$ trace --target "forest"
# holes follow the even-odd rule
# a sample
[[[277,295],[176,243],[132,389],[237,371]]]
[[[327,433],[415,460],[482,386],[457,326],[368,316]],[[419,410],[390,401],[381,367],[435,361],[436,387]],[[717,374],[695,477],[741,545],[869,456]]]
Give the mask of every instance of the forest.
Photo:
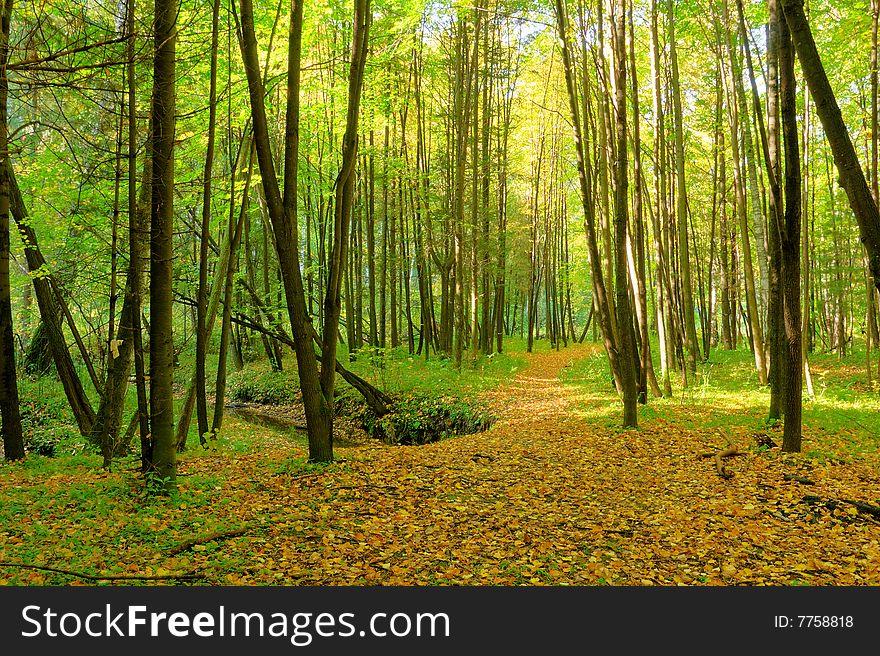
[[[879,0],[155,0],[0,0],[0,583],[11,585],[880,585],[880,256],[878,80]]]

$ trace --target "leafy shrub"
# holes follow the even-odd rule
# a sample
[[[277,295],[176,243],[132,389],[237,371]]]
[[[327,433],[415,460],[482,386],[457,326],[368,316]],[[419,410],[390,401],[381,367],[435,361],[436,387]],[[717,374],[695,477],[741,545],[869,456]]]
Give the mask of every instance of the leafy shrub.
[[[39,431],[37,432],[29,432],[24,437],[24,445],[27,452],[49,457],[55,457],[58,446],[58,440],[54,435],[47,432]]]
[[[378,417],[364,404],[354,407],[347,398],[338,409],[351,415],[372,436],[391,444],[424,444],[438,441],[451,436],[472,434],[487,430],[496,420],[483,405],[452,396],[428,396],[412,394],[395,398],[392,411],[382,417]]]
[[[86,445],[85,440],[71,422],[70,412],[65,398],[50,394],[30,395],[32,391],[26,383],[22,388],[22,402],[20,407],[25,451],[53,458],[61,451],[68,453],[82,452]]]
[[[297,403],[299,395],[299,387],[288,372],[259,371],[252,368],[247,368],[230,376],[228,383],[229,395],[232,400],[244,403],[252,403],[274,405],[284,405]]]

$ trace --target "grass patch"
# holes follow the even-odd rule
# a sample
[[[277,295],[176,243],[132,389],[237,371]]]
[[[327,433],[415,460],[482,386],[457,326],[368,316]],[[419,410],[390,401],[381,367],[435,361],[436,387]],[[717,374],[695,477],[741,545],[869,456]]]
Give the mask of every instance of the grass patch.
[[[717,433],[721,435],[769,433],[781,437],[782,424],[768,421],[769,387],[758,385],[752,353],[747,350],[726,351],[712,350],[708,361],[700,363],[687,388],[682,388],[677,373],[673,373],[673,396],[666,398],[650,398],[647,405],[639,407],[640,426],[647,427],[667,423],[686,429]],[[815,395],[811,400],[804,388],[803,407],[804,453],[849,462],[876,451],[880,445],[880,424],[876,421],[880,408],[880,395],[866,385],[864,350],[858,350],[840,361],[835,354],[811,354],[810,359]],[[581,402],[578,411],[610,429],[618,429],[622,416],[622,404],[614,389],[604,351],[599,350],[591,356],[577,361],[564,369],[561,378],[563,383],[574,388]]]
[[[423,356],[410,355],[404,348],[391,349],[374,355],[365,350],[358,353],[355,360],[347,365],[353,371],[381,389],[389,393],[404,393],[461,396],[471,396],[490,389],[509,380],[526,365],[526,359],[522,352],[525,348],[516,340],[510,339],[505,346],[505,352],[470,359],[466,353],[460,369],[456,369],[453,359],[432,353],[427,361]],[[342,352],[339,358],[344,361],[348,354]]]

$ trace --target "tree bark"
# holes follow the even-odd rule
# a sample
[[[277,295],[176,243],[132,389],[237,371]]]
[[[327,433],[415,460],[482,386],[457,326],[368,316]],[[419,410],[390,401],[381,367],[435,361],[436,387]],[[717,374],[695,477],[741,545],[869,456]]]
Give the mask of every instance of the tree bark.
[[[207,328],[206,316],[208,308],[208,240],[206,236],[210,233],[212,177],[216,124],[217,75],[219,11],[220,0],[213,0],[210,67],[208,135],[204,168],[201,223],[201,240],[199,254],[196,341],[196,358],[195,367],[197,418],[200,445],[206,445],[206,436],[210,429],[208,422],[206,392],[206,370],[207,348],[210,338]]]
[[[624,410],[623,423],[624,428],[635,428],[638,424],[638,396],[637,379],[638,355],[635,346],[627,264],[628,216],[627,104],[626,99],[626,0],[617,0],[613,43],[614,48],[615,104],[617,155],[615,175],[616,181],[614,198],[616,251],[615,264],[616,305],[619,335],[619,351]]]
[[[799,452],[801,448],[802,374],[800,286],[801,177],[796,110],[794,55],[787,26],[780,19],[779,33],[780,105],[784,143],[785,169],[785,230],[782,241],[784,300],[784,319],[787,354],[785,377],[787,384],[784,403],[785,415],[782,450],[786,452]]]
[[[352,207],[358,146],[358,117],[368,45],[370,20],[370,0],[355,0],[348,95],[348,104],[345,133],[343,137],[341,169],[336,179],[335,189],[333,241],[332,255],[328,260],[328,283],[325,297],[320,380],[321,391],[327,405],[326,424],[326,438],[315,444],[315,452],[310,448],[310,459],[319,462],[327,462],[333,460],[332,435],[333,405],[338,326],[341,309],[341,287],[347,253],[350,220]]]
[[[685,155],[681,97],[674,21],[672,9],[672,0],[667,0],[669,31],[669,54],[670,58],[674,125],[675,160],[677,190],[676,194],[679,256],[679,270],[681,275],[682,291],[681,301],[684,326],[684,334],[688,357],[688,367],[693,374],[696,370],[697,361],[700,357],[696,334],[695,317],[689,253],[687,195],[685,173]]]
[[[9,461],[19,460],[25,457],[16,373],[15,346],[11,300],[10,273],[10,175],[0,175],[0,418],[2,422],[1,430],[5,459]],[[13,0],[5,0],[0,17],[0,171],[10,171],[8,136],[8,71],[9,39]]]
[[[295,346],[299,377],[308,428],[310,460],[322,461],[332,457],[330,429],[331,400],[326,399],[322,393],[312,343],[312,327],[306,308],[305,292],[299,262],[296,202],[299,131],[299,93],[302,15],[302,1],[296,2],[292,8],[288,57],[288,101],[285,131],[285,174],[283,199],[278,183],[269,138],[268,124],[264,102],[264,86],[260,76],[252,0],[240,0],[241,26],[241,49],[247,77],[256,150],[267,207],[274,234],[280,269]]]
[[[617,389],[623,390],[623,386],[621,378],[618,348],[610,314],[610,306],[604,280],[595,227],[595,210],[591,177],[588,172],[584,151],[584,126],[581,122],[581,110],[579,105],[568,35],[568,18],[563,0],[555,0],[557,31],[560,39],[565,78],[574,135],[581,200],[584,214],[584,226],[587,238],[594,300],[594,304],[601,324],[603,341]]]
[[[768,33],[768,102],[767,170],[770,183],[770,206],[768,226],[769,272],[768,308],[768,329],[770,402],[767,416],[772,421],[782,417],[785,380],[783,362],[787,356],[784,344],[783,262],[781,246],[783,229],[782,222],[784,213],[780,181],[780,153],[778,55],[779,23],[777,19],[778,9],[778,0],[768,0],[769,20]],[[745,32],[742,15],[741,2],[738,0],[738,10],[740,15],[741,33]]]
[[[176,445],[174,437],[173,398],[172,378],[174,365],[173,334],[173,250],[172,246],[173,228],[175,111],[176,25],[178,5],[176,0],[155,0],[155,36],[154,85],[151,107],[153,126],[150,147],[153,163],[150,252],[150,385],[151,473],[155,475],[154,491],[167,495],[176,489]]]

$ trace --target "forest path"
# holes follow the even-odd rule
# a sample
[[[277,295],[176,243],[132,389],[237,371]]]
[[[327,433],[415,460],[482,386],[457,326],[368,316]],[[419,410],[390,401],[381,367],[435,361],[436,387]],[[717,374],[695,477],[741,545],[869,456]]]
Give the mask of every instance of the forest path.
[[[391,447],[372,440],[356,448],[339,446],[335,465],[309,473],[283,468],[291,457],[289,446],[238,458],[222,493],[243,499],[232,522],[248,526],[246,535],[222,542],[224,569],[214,571],[210,552],[194,553],[189,564],[208,573],[212,583],[311,585],[433,585],[752,584],[854,584],[880,581],[880,548],[876,523],[857,519],[845,509],[832,513],[802,503],[804,493],[829,498],[852,498],[853,485],[861,485],[860,498],[880,497],[876,472],[867,467],[790,469],[798,463],[752,451],[730,463],[735,477],[723,480],[700,454],[725,443],[717,429],[705,429],[697,407],[667,405],[665,412],[686,414],[689,418],[656,416],[635,432],[618,429],[620,407],[610,390],[559,380],[564,367],[583,358],[605,356],[593,346],[577,346],[529,355],[527,368],[488,396],[498,420],[487,432],[443,440],[429,445]],[[816,479],[808,489],[782,477],[787,469]]]
[[[630,532],[616,517],[605,517],[591,481],[605,487],[604,476],[594,468],[595,436],[576,411],[577,401],[571,389],[558,380],[565,365],[596,352],[595,346],[578,346],[530,355],[527,367],[510,382],[485,395],[498,421],[486,432],[447,439],[430,445],[391,447],[376,444],[354,449],[336,449],[341,462],[333,471],[299,478],[273,477],[270,484],[277,494],[263,552],[257,556],[280,566],[281,581],[320,584],[555,583],[587,583],[607,573],[589,557],[596,537]]]

